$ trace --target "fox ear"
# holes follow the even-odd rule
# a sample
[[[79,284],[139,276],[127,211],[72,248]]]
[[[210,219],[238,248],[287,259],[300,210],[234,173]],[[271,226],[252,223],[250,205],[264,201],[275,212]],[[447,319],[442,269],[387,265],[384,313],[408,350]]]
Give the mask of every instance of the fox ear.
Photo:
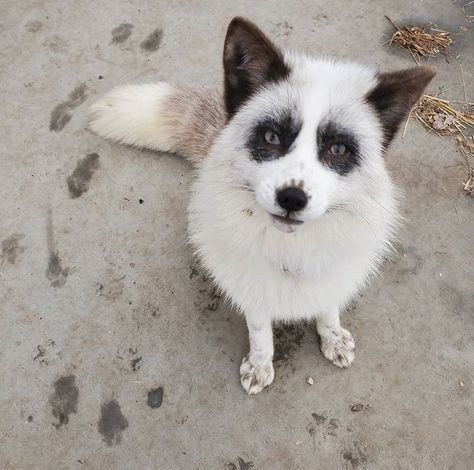
[[[418,99],[425,88],[434,76],[436,72],[435,67],[425,66],[416,67],[395,72],[386,73],[382,73],[377,76],[378,83],[369,93],[366,98],[369,104],[373,106],[377,112],[382,122],[384,137],[384,146],[387,147],[390,143],[395,135],[403,119],[407,116],[411,109]]]
[[[229,24],[225,40],[223,58],[225,81],[225,103],[229,118],[242,106],[256,90],[268,82],[277,81],[289,75],[289,68],[285,65],[281,52],[264,34],[257,26],[245,18],[235,17]]]

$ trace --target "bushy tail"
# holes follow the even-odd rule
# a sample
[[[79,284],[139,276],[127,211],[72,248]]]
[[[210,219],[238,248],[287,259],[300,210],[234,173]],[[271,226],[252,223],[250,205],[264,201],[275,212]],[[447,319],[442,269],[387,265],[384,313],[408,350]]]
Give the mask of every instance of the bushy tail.
[[[205,157],[217,135],[224,126],[226,119],[222,94],[219,90],[200,87],[189,88],[162,82],[154,84],[125,86],[114,89],[93,105],[90,110],[90,129],[105,138],[126,144],[161,151],[177,153],[195,164]]]

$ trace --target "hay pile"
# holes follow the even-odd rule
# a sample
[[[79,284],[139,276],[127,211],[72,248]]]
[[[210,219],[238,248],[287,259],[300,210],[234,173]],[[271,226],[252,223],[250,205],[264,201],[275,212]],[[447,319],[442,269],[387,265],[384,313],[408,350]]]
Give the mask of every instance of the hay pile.
[[[449,135],[455,138],[459,151],[464,157],[467,174],[464,183],[464,190],[470,195],[474,195],[474,138],[473,134],[474,128],[474,103],[465,103],[464,106],[466,110],[462,111],[453,107],[453,103],[459,105],[459,102],[454,102],[425,94],[421,98],[411,114],[419,122],[426,128],[441,137]]]
[[[386,15],[387,20],[396,28],[396,32],[392,36],[390,43],[406,48],[419,66],[421,57],[431,57],[440,53],[447,56],[449,47],[454,43],[453,37],[453,33],[430,27],[428,32],[427,27],[405,26],[399,27]]]

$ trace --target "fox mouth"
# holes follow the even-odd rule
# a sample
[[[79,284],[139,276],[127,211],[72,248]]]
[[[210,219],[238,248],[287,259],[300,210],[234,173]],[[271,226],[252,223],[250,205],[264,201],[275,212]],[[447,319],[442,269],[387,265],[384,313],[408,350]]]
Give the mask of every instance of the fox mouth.
[[[272,218],[277,221],[284,224],[291,225],[295,224],[297,225],[305,223],[303,221],[291,218],[289,214],[287,216],[283,216],[272,214],[271,213]]]
[[[287,233],[292,233],[296,231],[296,227],[304,223],[303,221],[292,218],[288,213],[286,216],[274,215],[276,214],[270,214],[273,225],[276,229],[282,232]]]

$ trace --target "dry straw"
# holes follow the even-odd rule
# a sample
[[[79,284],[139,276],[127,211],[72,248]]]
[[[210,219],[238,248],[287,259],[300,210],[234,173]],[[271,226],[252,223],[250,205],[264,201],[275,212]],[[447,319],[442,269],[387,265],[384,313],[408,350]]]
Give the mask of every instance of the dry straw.
[[[464,190],[470,195],[474,195],[474,140],[473,136],[474,126],[474,103],[463,103],[467,111],[462,111],[453,107],[454,103],[459,109],[461,102],[451,101],[430,95],[424,94],[410,114],[426,128],[441,137],[448,135],[453,136],[456,140],[457,146],[465,161],[467,174],[464,184]]]
[[[454,43],[453,37],[453,33],[439,29],[430,27],[428,32],[428,27],[407,26],[399,27],[386,15],[387,20],[397,29],[390,39],[390,44],[394,44],[407,49],[419,66],[421,57],[431,57],[440,53],[447,56],[449,47]]]

